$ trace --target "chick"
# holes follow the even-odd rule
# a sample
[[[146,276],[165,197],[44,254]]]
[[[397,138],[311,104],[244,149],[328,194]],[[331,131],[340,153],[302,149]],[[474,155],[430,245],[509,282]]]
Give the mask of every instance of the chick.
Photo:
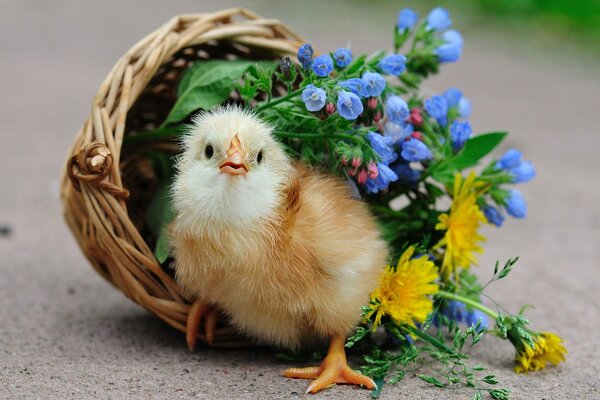
[[[184,150],[177,166],[177,173],[173,188],[173,201],[176,214],[171,236],[176,262],[176,279],[188,296],[196,299],[188,319],[188,345],[193,348],[200,319],[204,319],[207,340],[212,340],[218,313],[224,312],[236,328],[258,342],[293,350],[330,339],[329,353],[319,367],[287,369],[286,377],[315,379],[306,391],[314,393],[334,383],[349,383],[374,388],[376,384],[371,379],[352,370],[347,366],[344,348],[345,339],[359,321],[361,306],[366,305],[387,260],[387,247],[365,205],[352,197],[348,186],[342,179],[319,173],[300,164],[293,164],[272,135],[272,128],[253,115],[234,107],[215,109],[196,118],[184,140]]]

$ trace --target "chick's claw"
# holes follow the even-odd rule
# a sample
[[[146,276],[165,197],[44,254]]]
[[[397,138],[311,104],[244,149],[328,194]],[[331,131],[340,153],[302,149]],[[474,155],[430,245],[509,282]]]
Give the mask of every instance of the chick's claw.
[[[306,393],[315,393],[336,383],[342,383],[359,385],[367,387],[369,389],[373,389],[377,386],[372,379],[357,372],[351,369],[347,364],[344,347],[344,337],[334,337],[331,341],[328,354],[319,367],[297,368],[291,368],[286,370],[284,375],[289,378],[315,379],[308,388]]]
[[[207,304],[198,299],[191,306],[188,314],[186,326],[186,339],[189,351],[193,351],[198,337],[198,329],[201,321],[204,319],[204,335],[208,343],[212,344],[214,340],[219,311],[216,307]]]

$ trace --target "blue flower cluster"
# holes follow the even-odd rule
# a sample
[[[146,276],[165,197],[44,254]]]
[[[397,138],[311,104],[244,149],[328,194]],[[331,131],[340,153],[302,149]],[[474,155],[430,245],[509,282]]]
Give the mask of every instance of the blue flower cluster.
[[[376,164],[376,169],[373,167],[373,173],[370,174],[365,184],[366,189],[368,193],[378,193],[379,191],[387,189],[390,183],[398,180],[398,176],[388,165],[398,158],[394,148],[394,143],[392,139],[371,131],[372,132],[368,132],[367,137],[374,151],[376,152],[380,159]]]
[[[424,105],[425,111],[443,127],[447,126],[449,112],[456,108],[459,118],[466,118],[470,117],[472,110],[470,101],[464,97],[461,91],[456,88],[450,88],[441,95],[435,95],[430,98],[425,100]],[[469,138],[471,129],[470,125],[464,123],[451,127],[451,132],[454,131],[453,138],[452,138],[456,145],[452,144],[455,150],[461,149],[465,141]]]
[[[446,303],[441,313],[451,320],[471,326],[475,327],[479,321],[480,323],[480,331],[486,330],[489,326],[489,323],[487,315],[478,309],[468,310],[464,303],[452,300]]]
[[[516,149],[510,149],[501,156],[495,166],[496,170],[505,171],[511,176],[513,183],[522,183],[527,182],[534,178],[536,174],[535,170],[531,162],[522,160],[522,153]],[[504,207],[509,215],[515,218],[525,218],[527,213],[527,205],[521,192],[516,189],[510,189],[504,203]],[[497,226],[501,226],[504,221],[504,217],[499,208],[490,205],[486,205],[483,210],[486,218],[488,222]]]

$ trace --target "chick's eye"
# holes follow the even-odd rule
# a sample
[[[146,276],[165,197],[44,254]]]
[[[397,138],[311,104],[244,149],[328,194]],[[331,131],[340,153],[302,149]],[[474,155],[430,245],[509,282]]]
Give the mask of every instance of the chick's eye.
[[[210,159],[213,155],[214,154],[214,150],[212,146],[210,144],[205,147],[205,151],[204,151],[206,158]]]
[[[260,150],[257,155],[257,158],[256,159],[258,164],[260,164],[262,162],[263,158],[263,152],[264,151]]]

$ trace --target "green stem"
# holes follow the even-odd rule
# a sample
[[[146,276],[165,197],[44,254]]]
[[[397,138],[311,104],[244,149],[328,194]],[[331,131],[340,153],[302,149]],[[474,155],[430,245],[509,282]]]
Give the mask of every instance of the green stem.
[[[474,300],[464,296],[449,292],[445,291],[439,291],[436,295],[443,298],[450,300],[456,300],[483,312],[495,320],[499,314],[489,308]]]
[[[402,325],[402,328],[409,333],[414,335],[431,344],[441,350],[457,358],[461,358],[461,355],[459,354],[434,337],[422,331],[415,327],[408,325]]]
[[[289,93],[286,95],[266,103],[260,106],[256,107],[256,112],[260,112],[268,108],[270,108],[276,105],[286,101],[296,96],[302,92],[304,88],[302,88]]]
[[[325,135],[317,133],[299,132],[301,133],[295,132],[276,131],[272,133],[279,137],[293,138],[306,139],[319,139],[323,140],[332,139],[345,139],[352,140],[358,143],[363,142],[359,136],[343,134],[331,134]]]

